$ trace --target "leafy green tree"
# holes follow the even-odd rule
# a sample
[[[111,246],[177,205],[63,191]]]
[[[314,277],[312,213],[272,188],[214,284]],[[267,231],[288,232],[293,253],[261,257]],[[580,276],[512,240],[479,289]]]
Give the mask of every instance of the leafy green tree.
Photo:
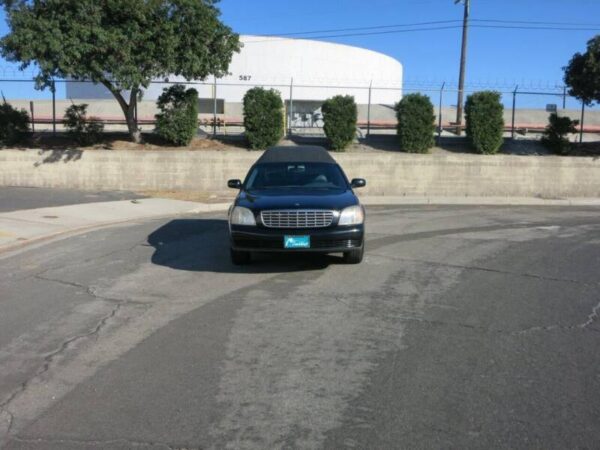
[[[284,122],[283,103],[279,92],[273,89],[267,90],[260,87],[256,87],[247,91],[243,100],[243,107],[245,135],[251,149],[263,149],[277,144],[284,134]]]
[[[401,150],[411,153],[427,153],[434,144],[435,121],[434,108],[428,96],[417,93],[404,96],[400,102],[395,106],[398,123],[397,130]]]
[[[468,96],[465,107],[466,127],[466,133],[472,145],[478,153],[487,154],[494,154],[499,150],[504,141],[503,137],[504,125],[503,114],[504,108],[501,102],[501,93],[492,91],[481,91]]]
[[[595,102],[600,102],[600,34],[587,42],[587,49],[585,53],[576,53],[572,58],[567,66],[563,68],[565,73],[564,78],[565,83],[569,88],[569,94],[579,99],[589,106]]]
[[[71,78],[77,80],[90,80],[104,85],[116,98],[125,116],[131,138],[138,143],[142,139],[135,121],[134,112],[141,89],[147,88],[152,79],[165,78],[171,75],[182,76],[186,79],[203,79],[210,75],[221,76],[226,75],[233,53],[240,50],[239,36],[219,20],[220,12],[216,6],[218,0],[20,0],[0,0],[6,10],[10,32],[0,40],[1,55],[9,61],[20,62],[21,70],[35,63],[40,70],[37,76],[38,88],[50,86],[53,78]]]
[[[160,111],[156,116],[156,130],[158,135],[172,144],[179,146],[186,146],[191,142],[197,131],[198,127],[198,92],[194,89],[187,89],[182,85],[175,85],[164,89],[157,102],[157,106]]]
[[[322,107],[324,126],[324,130],[331,149],[335,151],[344,151],[347,146],[353,141],[356,135],[357,125],[357,107],[354,97],[348,96],[337,95],[325,101]]]

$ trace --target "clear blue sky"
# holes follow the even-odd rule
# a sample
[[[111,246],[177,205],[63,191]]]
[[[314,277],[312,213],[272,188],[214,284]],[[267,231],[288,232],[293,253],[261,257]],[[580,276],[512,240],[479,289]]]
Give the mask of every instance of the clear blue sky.
[[[452,0],[223,0],[219,4],[223,14],[222,19],[236,31],[243,34],[274,34],[307,31],[462,19],[462,5],[455,5]],[[513,84],[553,84],[562,82],[562,69],[575,51],[583,51],[587,40],[595,35],[596,31],[554,31],[471,28],[467,72],[467,83]],[[405,80],[457,82],[461,29],[447,30],[333,38],[328,40],[367,48],[385,53],[401,61],[405,71]],[[600,0],[472,0],[472,19],[516,20],[558,22],[595,23],[600,35]],[[8,30],[2,15],[0,31],[3,35]],[[17,89],[1,83],[3,91],[9,90],[16,94]],[[11,72],[5,70],[0,76],[12,76]],[[4,61],[0,61],[0,66],[10,66]]]
[[[292,1],[271,0],[221,0],[224,21],[241,34],[274,34],[307,31],[462,19],[463,8],[452,0],[311,0]],[[466,81],[473,83],[550,84],[562,83],[562,68],[576,51],[584,50],[586,42],[595,35],[595,31],[554,31],[471,28]],[[401,61],[405,71],[405,80],[457,82],[462,29],[334,38],[328,40],[367,48],[385,53]],[[475,19],[513,20],[555,22],[595,23],[600,35],[600,0],[472,0],[471,17]]]

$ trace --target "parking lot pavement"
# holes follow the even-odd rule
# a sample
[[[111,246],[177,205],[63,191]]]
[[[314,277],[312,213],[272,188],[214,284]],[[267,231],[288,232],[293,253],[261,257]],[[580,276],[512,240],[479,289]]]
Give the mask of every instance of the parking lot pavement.
[[[101,202],[137,199],[144,197],[133,192],[123,191],[102,191],[47,188],[13,187],[0,187],[0,213],[5,212],[29,209]]]
[[[344,265],[337,256],[259,257],[252,266],[232,267],[227,252],[227,225],[222,214],[208,214],[147,221],[99,230],[0,259],[0,435],[9,449],[244,448],[594,448],[600,440],[600,373],[597,348],[600,343],[600,287],[597,274],[600,255],[598,208],[388,206],[368,208],[367,259],[359,266]]]

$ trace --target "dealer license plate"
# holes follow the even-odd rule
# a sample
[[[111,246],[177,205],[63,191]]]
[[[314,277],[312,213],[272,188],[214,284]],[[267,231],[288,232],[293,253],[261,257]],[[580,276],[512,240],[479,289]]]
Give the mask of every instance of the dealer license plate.
[[[310,248],[310,236],[284,236],[284,249],[299,249]]]

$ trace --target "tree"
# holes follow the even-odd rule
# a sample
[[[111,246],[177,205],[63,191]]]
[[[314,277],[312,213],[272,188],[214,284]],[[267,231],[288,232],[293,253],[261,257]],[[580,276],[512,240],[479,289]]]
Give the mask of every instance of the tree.
[[[256,87],[247,91],[243,99],[243,113],[244,117],[243,122],[245,131],[245,135],[251,149],[264,149],[278,143],[284,135],[284,118],[283,103],[279,92],[273,89],[266,90],[260,87]]]
[[[411,153],[427,153],[434,144],[435,121],[434,108],[428,96],[417,93],[405,95],[395,108],[398,122],[397,127],[397,132],[401,150]]]
[[[576,120],[573,120],[568,117],[559,117],[556,113],[552,113],[549,117],[549,123],[545,130],[541,140],[542,144],[555,153],[562,155],[566,155],[570,153],[571,149],[571,143],[568,138],[568,135],[577,132],[576,126],[580,123]]]
[[[569,88],[569,95],[576,97],[589,106],[594,102],[600,102],[600,34],[587,42],[587,50],[584,54],[576,53],[567,66],[563,68],[565,73],[564,78],[565,83]]]
[[[173,145],[182,146],[188,145],[196,134],[198,127],[198,92],[194,89],[187,89],[182,85],[174,85],[164,89],[157,102],[157,106],[160,112],[155,115],[156,121],[156,131],[158,135]]]
[[[465,106],[466,128],[466,133],[472,145],[478,153],[485,154],[494,154],[499,150],[504,141],[503,137],[504,125],[503,114],[504,108],[501,102],[501,93],[492,91],[480,91],[472,94],[468,96]]]
[[[233,53],[240,50],[239,36],[219,20],[220,12],[216,5],[218,0],[0,0],[6,10],[10,32],[0,40],[0,51],[7,60],[20,63],[21,70],[34,63],[40,69],[36,79],[39,88],[51,86],[53,78],[70,78],[103,84],[115,97],[123,111],[131,138],[138,143],[141,139],[134,113],[140,92],[155,78],[165,78],[171,75],[182,76],[186,79],[203,79],[210,75],[221,76],[226,75]]]
[[[335,151],[344,151],[347,146],[351,144],[356,135],[357,125],[357,106],[353,96],[346,96],[338,95],[326,100],[322,106],[323,119],[324,123],[324,130],[331,149]]]

